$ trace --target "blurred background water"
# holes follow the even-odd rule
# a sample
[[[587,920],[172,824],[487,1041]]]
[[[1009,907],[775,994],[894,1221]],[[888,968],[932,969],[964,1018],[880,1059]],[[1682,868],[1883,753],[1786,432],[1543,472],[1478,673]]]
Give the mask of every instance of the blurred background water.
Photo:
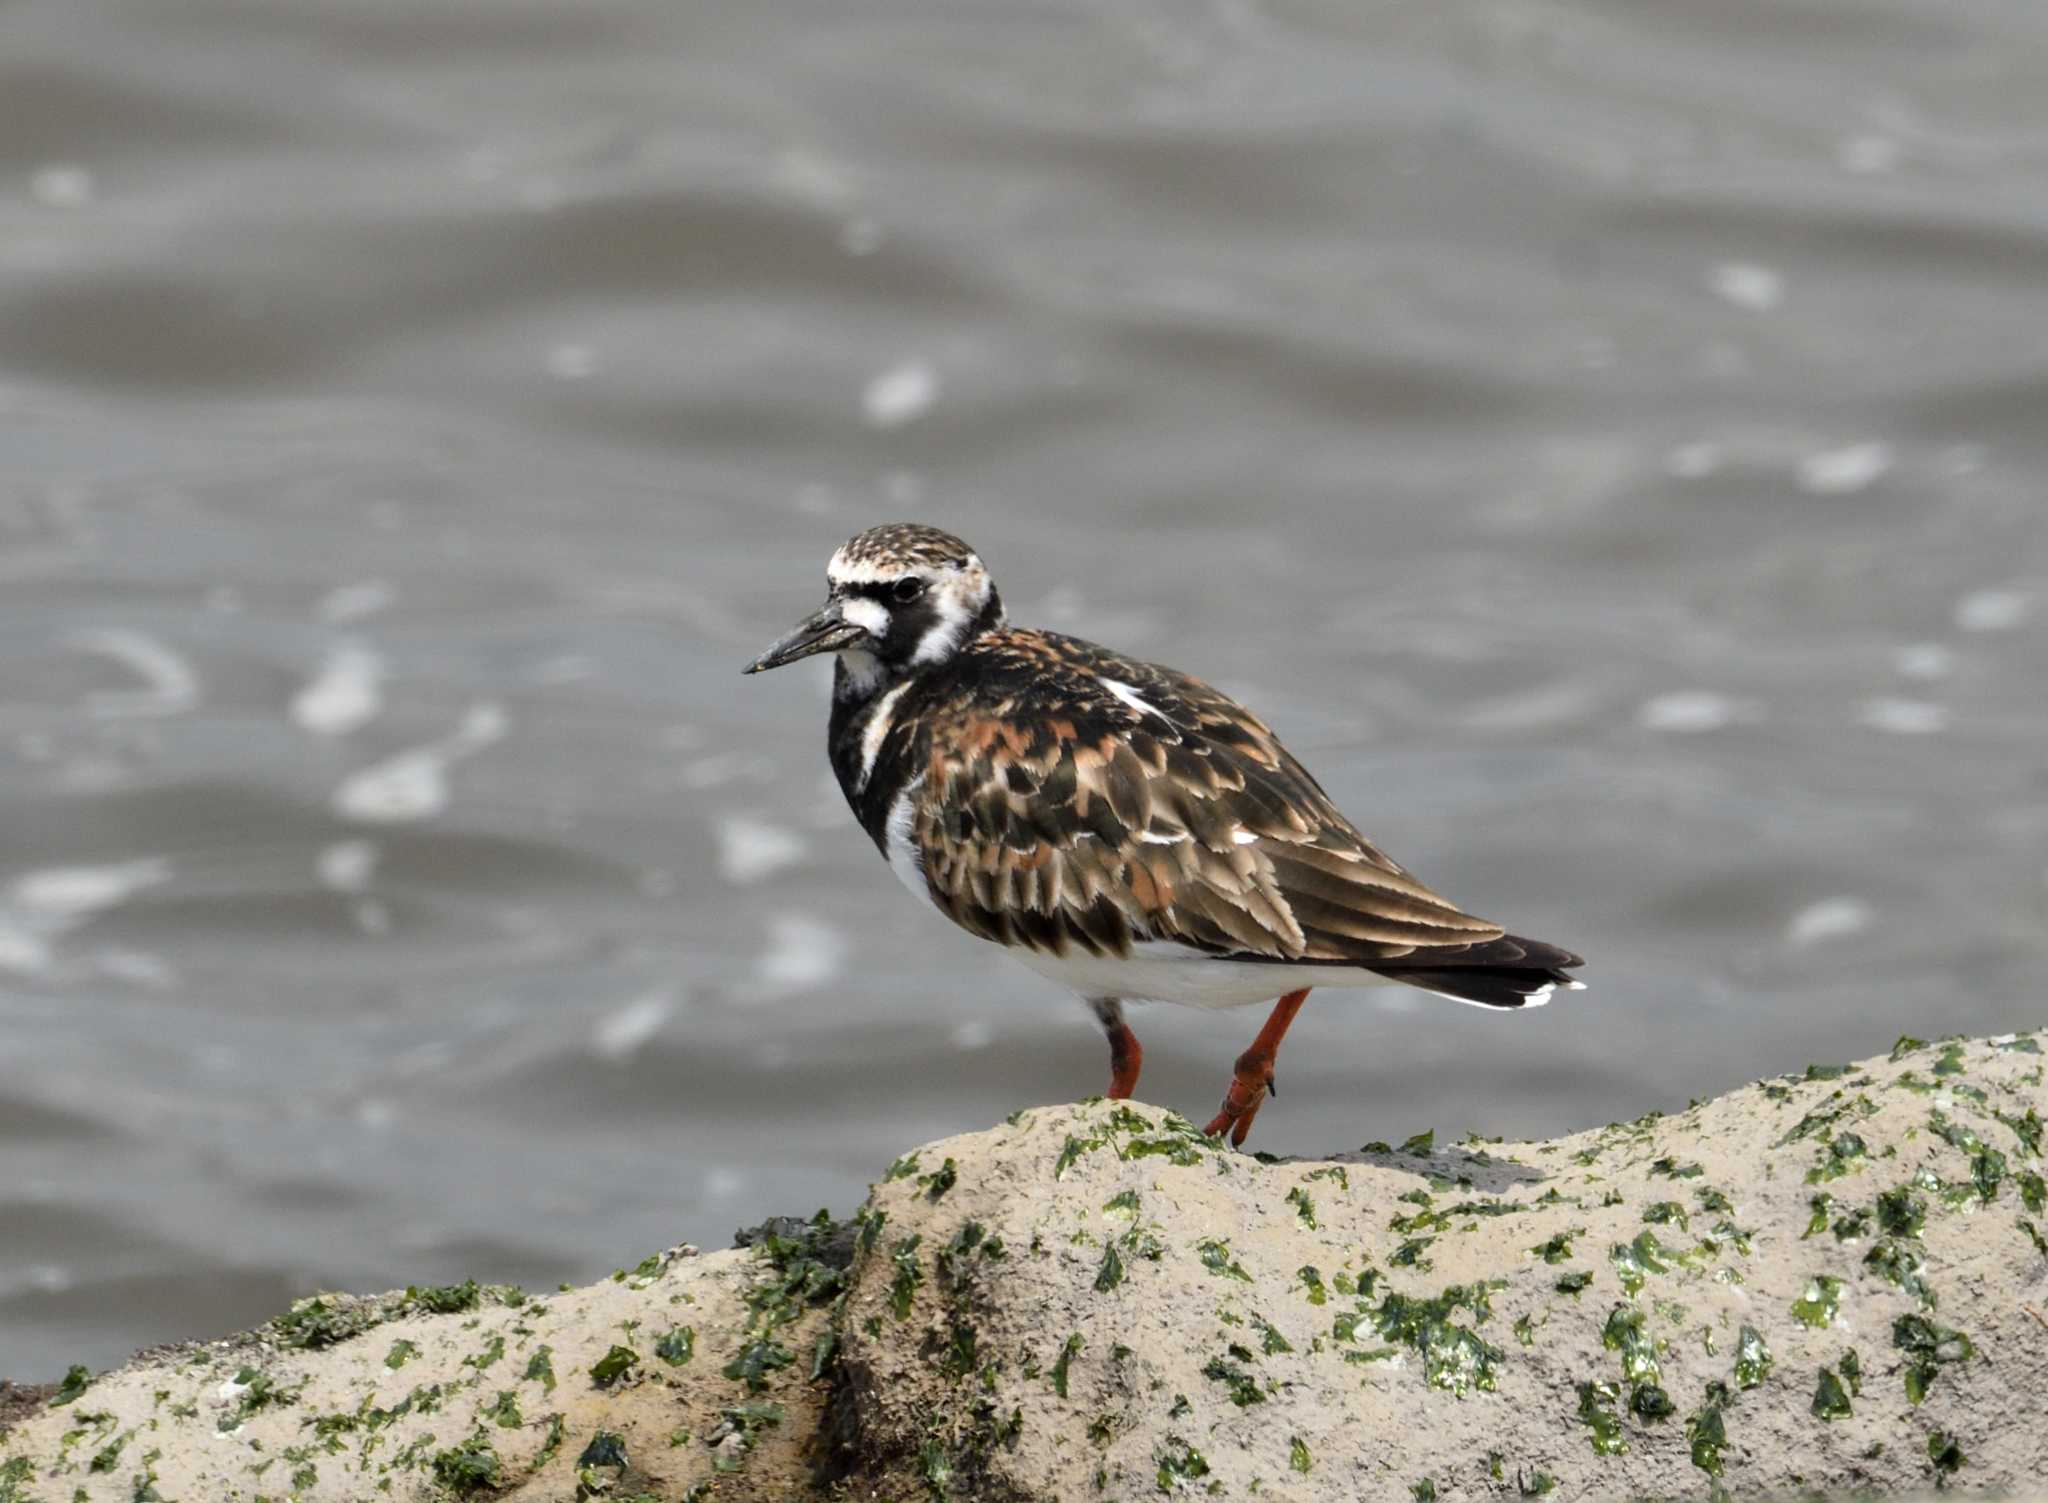
[[[1593,989],[1532,1016],[1498,1018],[1405,993],[1320,995],[1297,1024],[1258,1146],[1307,1153],[1418,1131],[1544,1134],[1683,1103],[1762,1073],[1882,1050],[1898,1034],[2040,1026],[2048,920],[2048,11],[2033,0],[1457,0],[980,5],[846,0],[9,0],[0,6],[0,1376],[28,1378],[255,1321],[311,1290],[476,1277],[551,1286],[776,1212],[850,1208],[905,1146],[1102,1087],[1105,1050],[1079,1006],[906,901],[844,809],[824,763],[824,668],[742,682],[740,664],[818,598],[829,549],[871,522],[914,517],[961,531],[993,565],[1016,617],[1163,658],[1250,698],[1376,839],[1475,910],[1585,951]],[[1258,1016],[1149,1009],[1145,1098],[1206,1117]]]

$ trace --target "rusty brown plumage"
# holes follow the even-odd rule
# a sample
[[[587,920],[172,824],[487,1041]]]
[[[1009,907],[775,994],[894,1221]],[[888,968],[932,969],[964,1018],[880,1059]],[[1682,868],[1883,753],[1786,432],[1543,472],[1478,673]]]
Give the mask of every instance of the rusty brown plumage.
[[[1197,679],[1055,634],[1004,629],[979,638],[966,653],[973,674],[936,678],[904,729],[923,743],[923,780],[912,805],[912,829],[932,899],[957,923],[982,937],[1054,953],[1126,954],[1134,941],[1172,940],[1209,954],[1289,961],[1450,965],[1504,933],[1433,893],[1362,837],[1256,715]]]

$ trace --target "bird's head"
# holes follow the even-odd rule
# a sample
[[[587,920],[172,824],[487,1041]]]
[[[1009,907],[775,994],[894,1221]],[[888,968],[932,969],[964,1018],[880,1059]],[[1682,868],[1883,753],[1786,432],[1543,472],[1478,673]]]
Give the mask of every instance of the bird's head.
[[[977,635],[1004,623],[1000,597],[980,559],[964,541],[938,529],[916,524],[890,524],[869,529],[846,542],[831,556],[826,571],[828,594],[825,604],[746,667],[745,673],[760,672],[826,651],[839,653],[846,683],[857,691],[946,663]]]

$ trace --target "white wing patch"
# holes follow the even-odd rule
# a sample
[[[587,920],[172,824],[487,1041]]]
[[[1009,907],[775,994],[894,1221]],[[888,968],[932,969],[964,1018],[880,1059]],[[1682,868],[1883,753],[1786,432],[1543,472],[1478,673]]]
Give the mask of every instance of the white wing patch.
[[[1131,684],[1101,675],[1098,680],[1102,686],[1117,698],[1141,714],[1155,716],[1164,721],[1168,718],[1142,697]]]

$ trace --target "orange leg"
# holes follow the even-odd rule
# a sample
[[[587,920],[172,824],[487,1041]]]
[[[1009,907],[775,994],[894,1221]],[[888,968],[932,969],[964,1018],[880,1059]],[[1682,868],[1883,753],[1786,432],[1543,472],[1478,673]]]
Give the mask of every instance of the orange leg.
[[[1134,1093],[1142,1066],[1143,1050],[1135,1034],[1125,1022],[1121,1002],[1115,999],[1097,999],[1090,1004],[1107,1035],[1110,1051],[1110,1082],[1106,1095],[1111,1099],[1129,1099]]]
[[[1127,1099],[1133,1096],[1142,1066],[1143,1052],[1137,1037],[1127,1024],[1120,1022],[1109,1033],[1111,1067],[1111,1079],[1107,1094],[1110,1099]]]
[[[1233,1146],[1243,1146],[1263,1099],[1274,1090],[1274,1065],[1279,1045],[1310,991],[1305,989],[1283,995],[1250,1047],[1236,1061],[1233,1077],[1218,1115],[1203,1129],[1207,1135],[1220,1136],[1228,1132]]]

